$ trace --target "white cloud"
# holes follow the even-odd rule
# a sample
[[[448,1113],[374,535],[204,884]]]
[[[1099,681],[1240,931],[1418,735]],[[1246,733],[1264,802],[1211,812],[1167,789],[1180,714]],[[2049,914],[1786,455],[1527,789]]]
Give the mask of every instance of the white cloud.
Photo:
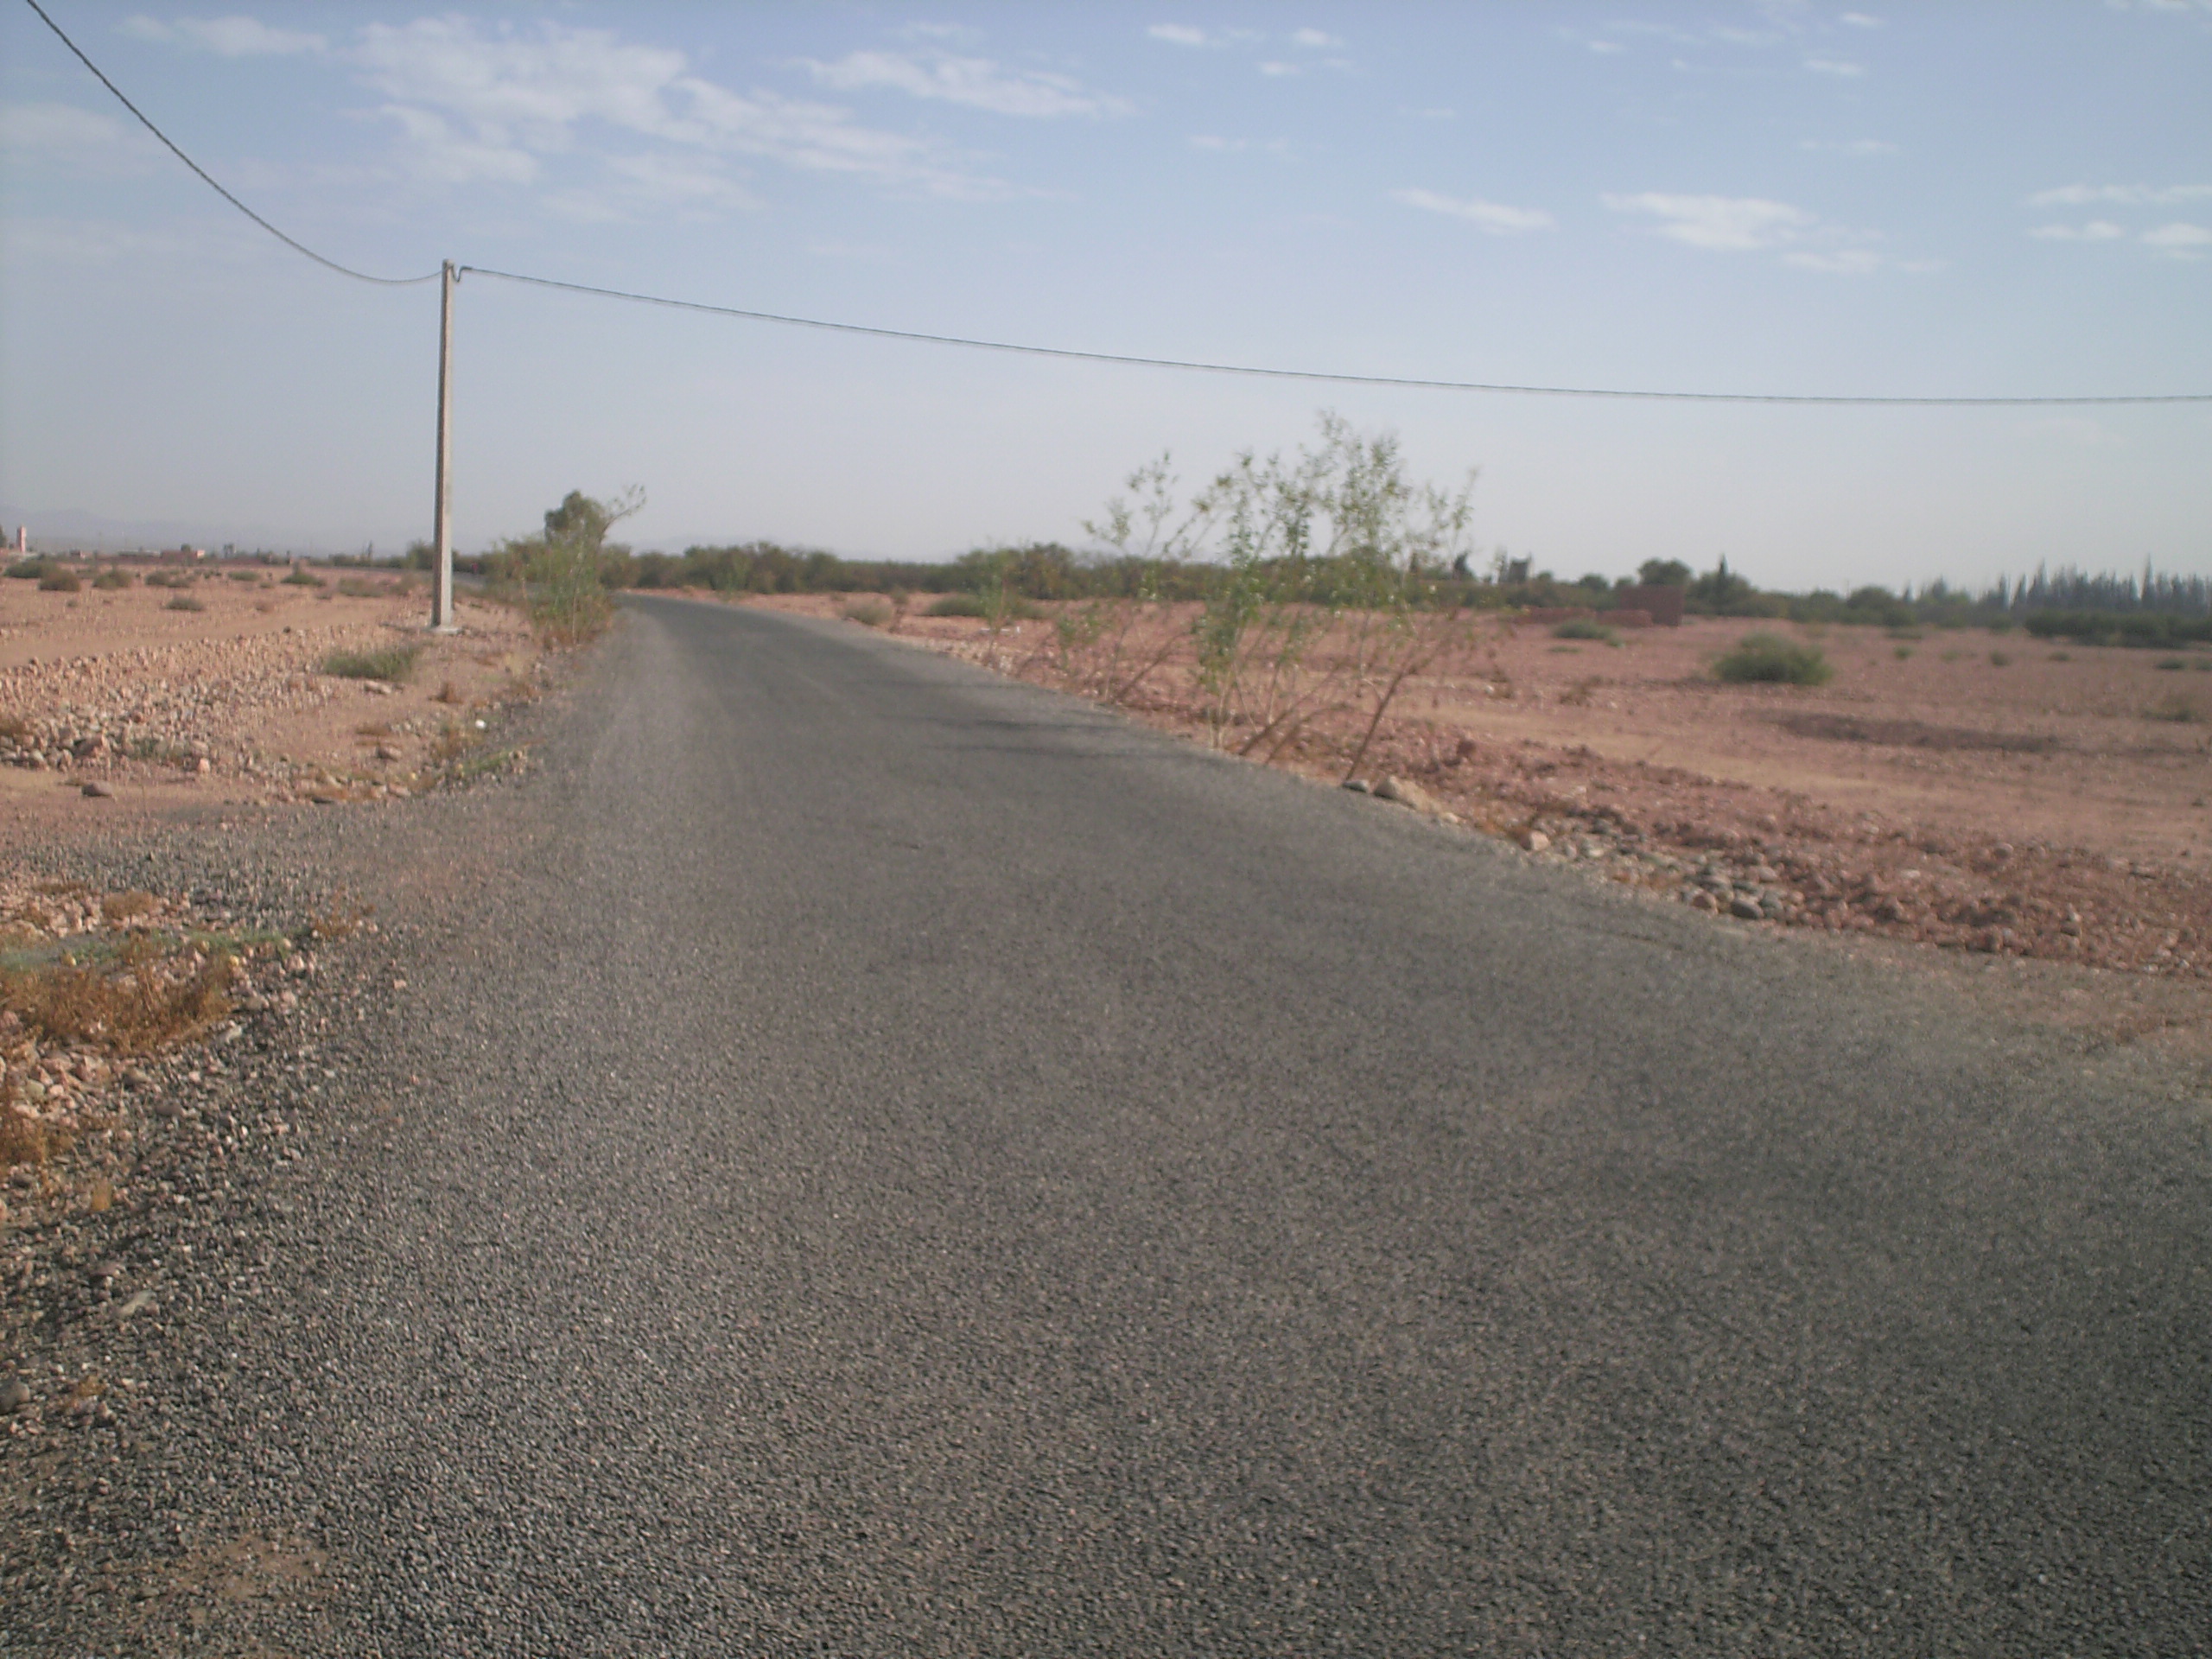
[[[137,38],[166,41],[181,41],[225,56],[289,55],[326,51],[328,44],[324,35],[271,27],[245,15],[209,19],[181,18],[169,24],[138,14],[125,19],[122,29]]]
[[[1421,188],[1401,188],[1389,192],[1390,199],[1404,206],[1465,219],[1490,234],[1513,235],[1554,228],[1556,222],[1548,213],[1492,203],[1475,198],[1459,199]]]
[[[1624,45],[1610,40],[1594,39],[1587,42],[1587,49],[1593,54],[1617,54],[1625,53],[1627,49]]]
[[[2144,244],[2174,257],[2190,259],[2202,258],[2208,250],[2212,250],[2212,228],[2187,222],[2172,222],[2145,233],[2141,238]]]
[[[1850,141],[1806,140],[1802,142],[1801,148],[1809,150],[1861,157],[1894,155],[1899,153],[1899,146],[1891,142],[1867,138]]]
[[[1660,219],[1657,233],[1693,247],[1720,251],[1753,251],[1771,249],[1807,234],[1820,224],[1816,216],[1791,206],[1762,199],[1644,193],[1634,195],[1605,195],[1604,204],[1615,212],[1648,215]]]
[[[2113,240],[2124,237],[2125,232],[2120,226],[2106,220],[2094,220],[2080,226],[2055,223],[2035,227],[2029,232],[2030,236],[2043,239],[2088,242]]]
[[[929,142],[858,124],[846,110],[760,90],[744,96],[692,73],[680,52],[622,42],[611,32],[541,22],[534,28],[485,31],[465,18],[447,17],[365,28],[352,56],[412,143],[418,170],[442,181],[533,182],[542,158],[575,149],[580,130],[593,122],[706,156],[753,156],[799,169],[847,173],[948,198],[976,199],[1006,194],[1007,186],[961,173]]]
[[[1865,275],[1879,269],[1885,263],[1881,255],[1871,248],[1859,247],[1827,251],[1800,250],[1783,254],[1783,263],[1796,268],[1828,274],[1847,275]]]
[[[1298,65],[1282,61],[1268,60],[1261,62],[1257,67],[1261,74],[1269,77],[1290,77],[1300,74],[1302,71]]]
[[[1147,33],[1150,38],[1168,43],[1193,48],[1202,48],[1211,43],[1204,30],[1193,27],[1177,24],[1155,24],[1148,27]]]
[[[919,98],[934,99],[1011,116],[1038,117],[1121,115],[1133,108],[1126,99],[1085,91],[1071,78],[1038,71],[1005,71],[991,60],[931,54],[921,58],[895,53],[860,51],[834,63],[806,62],[817,80],[842,91],[888,86]]]
[[[1342,40],[1317,29],[1302,28],[1295,30],[1291,38],[1294,44],[1301,48],[1313,49],[1340,48],[1345,44]]]
[[[1763,199],[1645,193],[1634,195],[1605,195],[1602,200],[1613,211],[1656,219],[1656,233],[1697,249],[1721,252],[1773,252],[1792,268],[1836,275],[1865,275],[1883,270],[1923,273],[1942,269],[1942,262],[1897,260],[1878,248],[1880,233],[1831,224],[1794,205]]]
[[[2077,184],[2042,191],[2027,199],[2031,207],[2079,206],[2103,203],[2126,206],[2174,205],[2190,201],[2212,200],[2212,184],[2201,184],[2153,187],[2140,184],[2091,186]]]
[[[454,185],[484,182],[530,184],[538,178],[539,163],[536,156],[511,143],[469,138],[455,132],[451,124],[435,112],[405,105],[391,104],[380,111],[396,121],[409,145],[411,162],[416,175],[437,183]]]
[[[1878,17],[1861,12],[1847,12],[1840,15],[1839,21],[1846,25],[1863,29],[1876,29],[1883,26],[1883,20]]]
[[[1863,66],[1853,61],[1828,59],[1807,59],[1803,67],[1811,72],[1844,79],[1851,79],[1861,76],[1865,72]]]
[[[54,103],[28,103],[0,105],[0,148],[18,167],[32,158],[73,175],[113,176],[143,171],[154,157],[153,142],[140,131],[104,114],[71,105]]]

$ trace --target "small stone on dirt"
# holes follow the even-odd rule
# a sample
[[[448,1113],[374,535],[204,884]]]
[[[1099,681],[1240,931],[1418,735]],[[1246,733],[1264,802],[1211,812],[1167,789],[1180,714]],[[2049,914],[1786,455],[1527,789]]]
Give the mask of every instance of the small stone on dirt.
[[[1530,829],[1522,831],[1516,838],[1518,843],[1523,849],[1531,853],[1541,853],[1548,849],[1551,844],[1550,836],[1540,830]]]
[[[87,781],[81,785],[81,791],[84,796],[95,798],[113,798],[113,791],[105,784],[96,781]]]

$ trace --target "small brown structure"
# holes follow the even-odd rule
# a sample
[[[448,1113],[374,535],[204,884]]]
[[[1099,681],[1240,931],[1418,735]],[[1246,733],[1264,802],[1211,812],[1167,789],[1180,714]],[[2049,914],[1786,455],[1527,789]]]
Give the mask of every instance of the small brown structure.
[[[1685,588],[1673,585],[1642,585],[1617,589],[1614,597],[1618,609],[1643,611],[1653,626],[1681,626],[1684,612]]]

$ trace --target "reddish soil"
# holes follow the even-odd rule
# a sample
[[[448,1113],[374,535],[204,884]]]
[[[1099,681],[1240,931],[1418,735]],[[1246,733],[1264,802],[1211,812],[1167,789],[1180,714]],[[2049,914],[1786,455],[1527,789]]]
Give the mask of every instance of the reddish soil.
[[[17,830],[48,832],[202,802],[374,799],[427,788],[469,744],[488,708],[531,690],[541,658],[525,620],[507,608],[463,600],[458,634],[427,635],[428,597],[417,581],[340,571],[321,572],[321,586],[285,582],[281,567],[202,568],[185,587],[94,588],[86,561],[79,593],[46,592],[28,579],[0,582],[0,819]],[[413,669],[397,683],[349,678],[323,671],[333,654],[420,645]]]

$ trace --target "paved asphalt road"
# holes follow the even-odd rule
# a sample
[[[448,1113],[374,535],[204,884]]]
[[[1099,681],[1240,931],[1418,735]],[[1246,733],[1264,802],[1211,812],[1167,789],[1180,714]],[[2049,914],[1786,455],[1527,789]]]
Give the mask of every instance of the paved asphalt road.
[[[238,1481],[287,1508],[353,1586],[295,1639],[305,1650],[410,1654],[2183,1654],[2212,1648],[2212,1166],[2202,1103],[2153,1102],[1875,968],[1626,897],[1384,804],[1242,766],[852,628],[641,600],[462,877],[420,895],[425,948],[380,1064],[425,1077],[400,1117],[308,1160],[295,1278],[237,1357]]]

